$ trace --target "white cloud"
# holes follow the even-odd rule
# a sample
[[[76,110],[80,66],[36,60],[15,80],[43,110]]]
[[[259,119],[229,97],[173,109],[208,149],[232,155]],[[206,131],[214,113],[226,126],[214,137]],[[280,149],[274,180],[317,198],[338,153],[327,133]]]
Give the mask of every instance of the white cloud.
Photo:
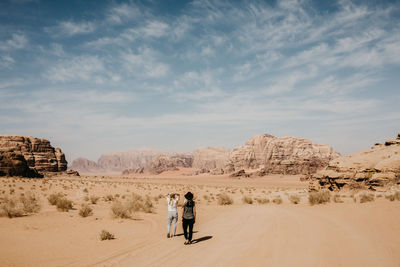
[[[107,21],[111,23],[117,24],[121,24],[125,21],[129,21],[130,20],[135,19],[139,16],[140,16],[141,12],[138,8],[130,4],[124,3],[123,4],[117,5],[112,7],[109,11],[107,15]]]
[[[95,31],[96,27],[96,25],[92,22],[83,22],[65,21],[61,21],[57,26],[45,28],[46,31],[50,33],[54,36],[57,37],[61,37],[68,36],[68,37],[76,35],[87,34]]]
[[[56,82],[65,82],[78,80],[91,81],[97,83],[101,83],[105,77],[104,78],[105,68],[103,61],[96,56],[78,56],[71,59],[64,60],[60,61],[53,66],[51,66],[44,76],[51,81]]]
[[[15,60],[9,55],[0,55],[0,67],[7,68],[7,69],[11,69],[15,62]]]
[[[4,50],[7,51],[21,49],[25,48],[28,43],[28,40],[24,34],[20,34],[14,33],[11,38],[5,41],[1,41],[0,44],[0,50]]]
[[[126,71],[132,75],[141,78],[140,76],[143,76],[147,78],[159,78],[164,76],[168,73],[169,69],[169,65],[165,63],[161,62],[157,59],[157,53],[151,49],[145,47],[140,49],[139,49],[138,53],[133,53],[132,51],[121,53],[121,59],[124,63],[123,66]]]

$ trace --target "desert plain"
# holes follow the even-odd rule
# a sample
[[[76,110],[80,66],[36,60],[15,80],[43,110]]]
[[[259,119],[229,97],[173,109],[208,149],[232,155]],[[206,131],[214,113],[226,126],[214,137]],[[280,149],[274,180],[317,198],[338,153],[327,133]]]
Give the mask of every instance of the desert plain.
[[[0,218],[0,266],[400,266],[400,189],[398,185],[374,191],[365,191],[357,189],[328,192],[328,198],[320,202],[311,196],[307,181],[300,181],[300,175],[271,175],[255,178],[233,178],[226,175],[211,175],[205,174],[193,176],[181,169],[157,175],[87,175],[75,176],[59,175],[37,179],[32,179],[14,177],[0,178],[0,194],[2,205],[14,199],[16,204],[14,209],[23,209],[20,199],[29,196],[37,206],[20,216],[10,218],[5,215]],[[165,193],[179,193],[182,197],[188,190],[194,193],[198,213],[194,229],[193,244],[185,246],[180,218],[175,238],[167,238],[166,222],[167,208]],[[58,193],[73,206],[58,207],[48,201]],[[100,234],[104,229],[114,237],[101,241]],[[141,207],[127,209],[135,201],[141,203]]]

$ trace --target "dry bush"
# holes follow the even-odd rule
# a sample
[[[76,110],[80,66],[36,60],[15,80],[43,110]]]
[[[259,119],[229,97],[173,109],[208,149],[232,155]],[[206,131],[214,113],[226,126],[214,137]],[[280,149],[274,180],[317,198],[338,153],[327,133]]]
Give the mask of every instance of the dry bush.
[[[114,196],[110,194],[106,196],[103,198],[107,201],[113,201],[114,200]]]
[[[310,204],[313,205],[318,204],[322,204],[326,203],[330,201],[330,192],[326,190],[324,190],[317,192],[313,192],[309,193],[309,195],[308,199]]]
[[[362,203],[371,202],[375,200],[375,198],[374,194],[362,193],[364,194],[360,194],[360,203]]]
[[[24,209],[22,203],[20,202],[15,198],[11,198],[5,197],[6,198],[2,199],[0,206],[0,216],[6,216],[10,218],[16,217],[20,217],[24,215]]]
[[[290,201],[294,204],[298,204],[300,201],[300,196],[299,196],[295,194],[294,195],[290,195],[289,198]]]
[[[243,197],[242,199],[243,203],[249,204],[253,204],[253,200],[251,196],[243,196]]]
[[[233,204],[233,200],[230,196],[225,193],[222,193],[217,196],[219,206],[220,205],[229,205]]]
[[[335,194],[333,197],[333,201],[336,203],[344,203],[344,202],[341,198],[339,194]]]
[[[255,198],[255,200],[256,200],[258,204],[266,204],[270,202],[271,201],[267,198],[263,198],[259,197],[261,198]]]
[[[272,201],[273,203],[278,204],[282,204],[283,202],[282,198],[278,195],[278,196],[275,197]]]
[[[56,205],[58,200],[62,198],[64,198],[64,194],[60,193],[55,193],[51,194],[48,198],[48,200],[49,204],[54,205]]]
[[[117,218],[131,218],[134,213],[138,211],[142,211],[146,213],[152,213],[154,210],[154,206],[152,201],[150,197],[148,195],[144,200],[143,197],[137,194],[133,193],[132,193],[131,197],[127,201],[123,203],[119,201],[114,201],[112,206],[111,207],[111,211],[113,216]]]
[[[96,204],[99,199],[99,197],[95,196],[90,196],[90,201],[92,204]]]
[[[36,213],[40,211],[41,207],[39,200],[33,193],[29,192],[28,192],[19,198],[23,206],[23,208],[24,212],[29,213]]]
[[[115,239],[114,235],[109,232],[105,230],[102,230],[100,233],[100,239],[101,241],[106,240],[110,240]]]
[[[394,193],[389,195],[386,195],[385,198],[391,201],[397,200],[400,201],[400,191],[399,193],[398,191]]]
[[[68,198],[63,197],[63,198],[58,199],[56,204],[57,210],[65,212],[67,212],[74,207],[72,201],[67,199]]]
[[[87,204],[82,204],[80,209],[79,211],[79,215],[82,217],[86,217],[92,215],[93,215],[93,209]]]
[[[148,196],[146,196],[146,198],[143,204],[142,210],[146,213],[153,213],[154,209],[154,206],[150,197]]]

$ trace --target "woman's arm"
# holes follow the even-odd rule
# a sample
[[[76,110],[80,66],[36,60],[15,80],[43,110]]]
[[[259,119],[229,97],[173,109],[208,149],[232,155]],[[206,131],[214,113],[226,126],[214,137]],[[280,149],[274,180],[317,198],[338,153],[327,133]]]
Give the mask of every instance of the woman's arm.
[[[193,209],[194,220],[196,220],[196,206],[194,206]]]

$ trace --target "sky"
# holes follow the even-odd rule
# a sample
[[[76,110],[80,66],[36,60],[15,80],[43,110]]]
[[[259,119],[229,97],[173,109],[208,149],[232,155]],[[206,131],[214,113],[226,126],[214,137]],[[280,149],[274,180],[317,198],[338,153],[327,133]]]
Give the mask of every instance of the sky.
[[[400,129],[400,1],[309,1],[305,0],[265,1],[224,1],[218,0],[174,1],[170,0],[150,1],[89,1],[1,0],[0,5],[0,134],[16,134],[45,138],[64,151],[69,162],[78,157],[96,160],[102,153],[148,147],[177,152],[188,152],[197,147],[220,146],[231,148],[242,145],[253,135],[268,133],[278,137],[289,136],[303,137],[317,143],[328,144],[342,154],[355,153],[376,143],[395,138]]]

